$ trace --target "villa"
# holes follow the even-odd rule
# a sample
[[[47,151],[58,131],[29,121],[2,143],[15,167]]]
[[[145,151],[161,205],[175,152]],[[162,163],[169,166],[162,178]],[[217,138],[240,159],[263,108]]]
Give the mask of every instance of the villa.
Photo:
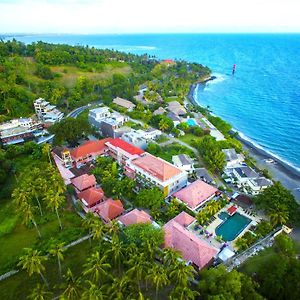
[[[181,116],[186,114],[187,112],[185,108],[177,101],[173,101],[168,103],[168,108],[167,106],[168,111],[178,116]]]
[[[90,208],[94,206],[104,200],[104,193],[102,189],[100,188],[92,187],[88,189],[83,191],[78,194],[77,195],[78,199],[82,202],[85,207],[86,208]]]
[[[146,152],[145,154],[137,158],[130,160],[126,162],[125,171],[127,176],[135,179],[138,184],[142,187],[157,187],[163,191],[166,198],[187,185],[187,173],[183,171],[162,159],[154,156]]]
[[[79,167],[86,163],[96,159],[99,156],[105,154],[108,150],[106,144],[108,142],[112,140],[111,138],[108,138],[99,140],[92,141],[88,141],[80,146],[70,151],[70,155],[76,167]]]
[[[236,153],[235,149],[231,148],[233,149],[224,149],[221,151],[225,154],[226,166],[227,168],[235,166],[242,163],[244,160],[244,159],[243,155],[239,154]]]
[[[258,178],[252,179],[247,182],[247,184],[251,190],[252,194],[255,195],[259,193],[273,184],[272,181],[264,177],[260,177]]]
[[[209,173],[205,168],[197,168],[195,169],[196,177],[199,179],[209,184],[214,183],[214,181],[210,174]]]
[[[208,201],[212,199],[217,195],[219,194],[219,191],[214,187],[200,180],[196,180],[196,181],[190,184],[186,187],[175,193],[174,196],[175,197],[183,203],[189,208],[193,211],[196,211]]]
[[[195,222],[195,218],[194,218],[185,212],[181,212],[181,213],[164,225],[163,229],[165,234],[164,241],[164,247],[169,247],[174,249],[180,251],[184,259],[188,262],[192,263],[196,268],[200,270],[205,267],[210,265],[213,261],[219,251],[218,249],[214,247],[206,241],[200,238],[195,234],[187,229],[187,228],[191,223]]]
[[[42,98],[38,98],[38,99],[34,101],[34,108],[37,116],[39,120],[45,124],[50,126],[59,121],[63,118],[64,114],[57,109],[55,105],[51,105],[50,103],[46,101]]]
[[[128,100],[118,97],[117,96],[114,100],[113,98],[113,103],[121,107],[127,109],[125,110],[132,111],[135,107],[136,105],[131,102]]]
[[[103,202],[102,202],[94,207],[94,212],[98,214],[103,221],[107,223],[121,215],[124,211],[124,208],[122,202],[119,200],[118,200],[109,199]]]
[[[142,132],[135,130],[132,129],[130,132],[124,133],[121,137],[121,139],[135,146],[144,150],[147,148],[147,141],[144,137],[143,130]]]
[[[160,107],[154,111],[153,113],[154,117],[156,115],[162,115],[166,113],[167,111],[162,107]]]
[[[189,173],[191,173],[194,169],[194,163],[192,159],[188,155],[184,154],[182,154],[178,155],[172,156],[172,161],[175,166],[180,169]]]
[[[143,150],[132,145],[121,139],[117,138],[116,139],[112,139],[108,141],[105,143],[108,149],[108,150],[107,154],[117,160],[119,164],[121,164],[125,165],[126,161],[129,159],[134,159],[138,157],[144,153],[144,150]]]
[[[247,166],[239,166],[232,169],[231,170],[233,175],[237,180],[238,185],[241,186],[245,185],[249,180],[254,179],[259,177],[259,174],[257,173],[251,168]]]
[[[144,210],[140,210],[136,208],[126,214],[123,215],[118,218],[119,221],[122,225],[127,226],[134,224],[141,223],[152,223],[152,219],[150,215],[146,212]]]
[[[85,174],[78,177],[71,179],[71,182],[75,188],[75,189],[77,193],[78,194],[92,187],[95,187],[96,185],[96,179],[94,175],[91,175]]]

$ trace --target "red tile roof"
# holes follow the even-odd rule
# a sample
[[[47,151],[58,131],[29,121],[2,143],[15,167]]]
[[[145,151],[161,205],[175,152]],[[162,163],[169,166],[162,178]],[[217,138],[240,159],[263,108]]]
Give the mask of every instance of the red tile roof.
[[[189,218],[186,216],[181,216],[187,214],[184,212],[182,212],[180,218],[176,217],[168,222],[163,228],[165,233],[165,239],[164,246],[167,247],[173,248],[181,252],[183,257],[187,261],[191,261],[201,269],[210,263],[214,257],[219,251],[207,242],[201,239],[193,233],[187,230],[184,226],[176,221]]]
[[[82,201],[83,199],[86,203],[82,202],[86,205],[87,202],[88,207],[92,207],[93,206],[98,202],[102,200],[104,196],[104,193],[102,189],[100,188],[92,187],[80,193],[79,193],[77,197]]]
[[[132,155],[140,155],[144,153],[145,152],[141,149],[130,144],[125,141],[121,140],[123,139],[115,138],[117,139],[111,139],[109,142],[109,144],[113,145],[113,146],[121,149]]]
[[[174,194],[174,196],[185,203],[191,208],[193,209],[197,207],[201,204],[205,202],[218,192],[218,190],[214,187],[208,184],[201,180],[196,180],[196,181],[179,191]]]
[[[99,215],[104,220],[107,222],[114,219],[123,213],[124,211],[123,205],[121,201],[119,200],[107,199],[109,200],[107,200],[103,202],[98,205],[96,210],[95,210]]]
[[[84,174],[80,176],[73,179],[71,179],[71,183],[80,191],[82,191],[86,189],[96,185],[96,179],[94,175],[93,175]]]
[[[236,208],[234,205],[232,206],[231,207],[227,209],[227,211],[229,215],[233,215],[237,210],[237,206]]]
[[[119,221],[123,223],[126,226],[133,224],[140,223],[151,223],[151,217],[149,214],[142,210],[134,209],[126,214],[120,217],[119,216]]]
[[[175,176],[181,173],[182,173],[182,171],[171,164],[162,159],[156,157],[147,153],[143,156],[132,160],[132,164],[133,164],[139,167],[154,177],[155,177],[161,181],[166,181]]]
[[[94,141],[88,141],[82,145],[74,149],[70,152],[71,156],[74,160],[77,160],[83,157],[85,157],[91,154],[102,154],[104,151],[106,147],[105,143],[113,139],[109,138],[105,138],[107,139],[103,139]]]

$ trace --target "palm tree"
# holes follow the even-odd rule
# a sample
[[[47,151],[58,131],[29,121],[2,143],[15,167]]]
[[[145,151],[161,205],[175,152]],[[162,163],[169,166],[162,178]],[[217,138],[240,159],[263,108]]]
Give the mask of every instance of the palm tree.
[[[273,226],[280,224],[280,225],[284,224],[288,221],[289,217],[289,213],[286,208],[282,208],[284,207],[276,209],[270,210],[269,215],[268,213],[271,222]]]
[[[108,226],[108,230],[107,231],[112,237],[113,239],[120,231],[120,226],[118,222],[119,221],[113,220],[106,226]]]
[[[188,284],[189,280],[193,280],[194,278],[195,272],[193,267],[189,265],[187,266],[182,260],[180,263],[178,260],[176,264],[172,266],[172,270],[170,273],[170,277],[175,284],[177,286],[184,287],[188,286]]]
[[[45,198],[44,198],[47,204],[47,207],[54,211],[55,211],[56,215],[57,216],[60,228],[62,231],[62,224],[59,216],[58,209],[61,207],[65,200],[65,198],[59,194],[54,192],[55,191],[51,190],[46,194]]]
[[[169,129],[169,125],[166,120],[167,119],[161,119],[159,123],[159,129],[162,131],[167,131]]]
[[[99,248],[101,244],[105,231],[105,227],[101,220],[99,218],[95,218],[93,223],[92,224],[92,228],[91,228],[93,239],[98,239],[99,241]]]
[[[106,298],[102,290],[95,284],[90,281],[87,281],[88,285],[89,283],[89,288],[86,289],[82,294],[80,299],[85,300],[103,300]]]
[[[144,253],[139,253],[131,258],[127,263],[130,267],[126,272],[126,275],[130,278],[137,282],[139,292],[140,290],[141,292],[141,281],[145,274],[145,267],[144,269],[146,259],[144,255]]]
[[[43,262],[47,260],[47,257],[41,255],[40,251],[31,249],[32,248],[25,248],[26,254],[20,257],[19,260],[18,266],[21,266],[23,270],[24,269],[26,270],[29,275],[30,276],[35,273],[39,274],[46,285],[48,286],[48,283],[42,273],[45,269]]]
[[[111,299],[120,300],[122,300],[126,298],[125,294],[126,295],[128,295],[132,289],[133,284],[131,280],[127,277],[129,276],[124,275],[123,277],[119,278],[114,278],[114,279],[109,290],[109,294]]]
[[[51,146],[51,145],[47,143],[46,143],[43,145],[42,152],[45,156],[48,156],[49,162],[51,165],[52,163],[50,154]]]
[[[52,256],[57,257],[58,265],[58,266],[60,277],[62,277],[61,266],[61,261],[65,260],[64,259],[63,253],[67,250],[64,247],[64,243],[58,243],[53,245],[52,245],[49,251],[49,252]]]
[[[123,244],[116,235],[114,238],[113,236],[112,242],[110,248],[106,253],[111,257],[116,267],[116,265],[118,265],[119,275],[121,272],[121,260],[124,259],[124,249]]]
[[[27,192],[27,191],[24,190],[18,187],[19,188],[15,188],[12,193],[12,197],[14,205],[18,208],[20,206],[25,202],[27,203],[29,200],[29,196]]]
[[[100,254],[99,251],[97,251],[91,255],[87,260],[87,262],[84,266],[84,269],[83,276],[90,275],[92,281],[97,284],[106,276],[108,275],[107,271],[111,268],[111,265],[107,262],[107,258],[105,255],[100,258]]]
[[[73,274],[70,269],[68,269],[66,275],[64,276],[66,280],[66,287],[61,296],[60,295],[60,299],[75,300],[79,299],[80,298],[81,282],[80,278],[75,278]]]
[[[196,291],[194,291],[190,289],[190,288],[186,286],[182,287],[181,286],[177,286],[174,290],[173,288],[171,295],[169,297],[170,300],[194,300],[197,295],[198,297],[199,293]]]
[[[32,290],[32,292],[27,298],[27,299],[34,300],[44,300],[52,298],[52,293],[46,290],[46,286],[39,283],[38,283],[36,287]]]
[[[155,264],[154,265],[150,270],[147,276],[146,277],[152,282],[155,287],[156,293],[156,299],[158,299],[158,291],[160,287],[165,286],[169,283],[168,277],[165,270],[162,266]]]
[[[179,251],[175,250],[172,248],[164,248],[163,251],[163,255],[164,265],[169,266],[171,266],[177,263],[178,261],[178,259],[182,258],[181,253],[180,255]]]
[[[84,228],[88,229],[89,233],[89,237],[90,247],[91,245],[91,230],[92,228],[96,217],[94,216],[92,212],[88,212],[85,216],[85,218],[83,220],[82,224]]]
[[[26,202],[23,202],[21,206],[19,206],[18,211],[19,215],[22,216],[22,223],[26,225],[33,223],[37,231],[40,238],[41,238],[41,234],[38,227],[36,222],[34,218],[34,215],[33,210],[34,210],[30,204]]]

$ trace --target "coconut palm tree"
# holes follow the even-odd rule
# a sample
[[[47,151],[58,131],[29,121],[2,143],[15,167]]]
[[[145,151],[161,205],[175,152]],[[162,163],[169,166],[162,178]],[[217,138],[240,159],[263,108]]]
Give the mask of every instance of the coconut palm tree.
[[[279,224],[281,225],[286,223],[288,221],[289,217],[289,213],[285,207],[281,207],[280,209],[272,210],[268,213],[268,215],[273,226],[275,226]]]
[[[73,300],[81,299],[80,298],[81,282],[80,278],[75,278],[71,270],[69,269],[68,268],[66,275],[64,276],[66,280],[65,286],[66,286],[61,296],[60,295],[60,299]]]
[[[170,277],[175,284],[177,286],[184,287],[188,286],[189,280],[193,280],[194,278],[195,272],[192,266],[188,265],[188,266],[182,261],[178,261],[172,266],[172,270],[170,273]]]
[[[51,149],[51,145],[47,143],[45,143],[42,148],[42,153],[46,156],[48,156],[49,162],[51,165],[52,163],[50,153]]]
[[[34,300],[41,300],[52,299],[52,293],[48,291],[47,290],[46,286],[39,283],[38,283],[36,287],[32,290],[32,292],[27,298],[27,299]]]
[[[62,224],[59,216],[58,209],[61,207],[65,200],[65,198],[59,194],[54,192],[55,191],[51,190],[45,195],[44,199],[47,204],[47,207],[53,211],[55,211],[59,224],[61,230],[63,229]]]
[[[62,277],[61,266],[61,261],[65,260],[64,259],[64,257],[63,253],[67,250],[64,247],[64,243],[56,243],[58,244],[53,244],[50,249],[49,252],[52,256],[56,257],[58,262],[58,266],[60,277]]]
[[[31,223],[34,225],[38,233],[38,235],[41,239],[41,234],[36,222],[34,218],[34,209],[29,203],[25,202],[23,202],[21,206],[18,207],[18,212],[21,217],[22,215],[22,223],[26,225],[28,225]]]
[[[113,237],[119,234],[120,230],[120,226],[117,220],[113,220],[109,222],[107,226],[108,226],[108,231],[107,229],[108,234],[109,234]]]
[[[83,220],[82,224],[85,229],[88,229],[89,233],[89,241],[91,247],[91,236],[92,236],[91,232],[95,219],[96,218],[92,212],[88,212],[85,216],[85,218]]]
[[[118,278],[114,278],[112,283],[109,289],[109,294],[111,299],[118,300],[122,300],[124,299],[131,293],[132,289],[133,283],[129,277],[125,275],[123,276]]]
[[[105,227],[101,220],[99,218],[95,218],[94,221],[91,226],[91,231],[93,238],[99,240],[99,247],[101,246],[101,242],[103,238],[105,231]]]
[[[163,257],[164,265],[169,266],[171,266],[177,263],[180,258],[182,258],[181,254],[176,250],[172,248],[164,248],[163,251]]]
[[[111,257],[116,267],[117,266],[118,266],[119,276],[121,272],[121,260],[124,259],[124,248],[123,243],[119,240],[118,236],[114,236],[112,239],[112,244],[111,242],[110,249],[105,253],[110,257]]]
[[[41,255],[40,251],[31,249],[32,248],[25,248],[26,253],[22,256],[19,259],[18,267],[19,266],[26,270],[30,277],[31,275],[35,273],[39,274],[46,285],[48,286],[48,283],[46,279],[43,274],[43,272],[45,268],[43,264],[47,259],[47,257]]]
[[[99,251],[97,251],[91,255],[87,260],[87,262],[84,266],[84,270],[83,275],[85,276],[89,275],[91,279],[95,284],[99,284],[102,280],[104,277],[108,275],[108,270],[110,270],[111,266],[107,261],[107,256],[103,255],[100,259],[100,255]]]
[[[158,291],[160,287],[166,286],[169,282],[168,277],[165,270],[162,266],[155,264],[153,266],[146,277],[152,282],[155,287],[156,293],[156,299],[158,299]]]
[[[101,288],[100,289],[97,285],[90,281],[85,281],[88,283],[89,287],[87,289],[86,288],[82,294],[80,299],[85,300],[102,300],[106,299],[106,297]]]
[[[169,125],[166,119],[161,119],[159,123],[159,129],[162,131],[167,131],[169,129]]]
[[[188,287],[187,286],[181,287],[182,286],[178,286],[174,289],[173,289],[169,297],[170,300],[193,300],[200,294],[196,291],[192,290]]]
[[[13,204],[18,208],[19,207],[25,202],[27,203],[29,201],[29,197],[28,192],[18,187],[13,190],[12,195]]]

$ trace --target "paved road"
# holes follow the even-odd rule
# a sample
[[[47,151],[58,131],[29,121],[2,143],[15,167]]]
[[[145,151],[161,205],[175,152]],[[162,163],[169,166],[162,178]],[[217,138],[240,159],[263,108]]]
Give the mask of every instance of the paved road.
[[[97,105],[102,103],[102,101],[95,101],[97,102],[93,102],[87,105],[83,106],[80,107],[75,109],[66,115],[66,119],[68,117],[75,118],[82,112],[86,109],[93,105]]]

